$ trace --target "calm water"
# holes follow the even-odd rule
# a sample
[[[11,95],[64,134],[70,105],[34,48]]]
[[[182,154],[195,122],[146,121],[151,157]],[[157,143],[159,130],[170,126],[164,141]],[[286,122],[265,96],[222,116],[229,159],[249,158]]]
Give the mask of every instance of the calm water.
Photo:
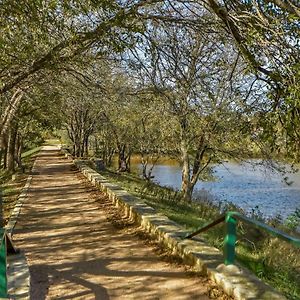
[[[211,199],[216,199],[220,201],[229,201],[235,203],[249,212],[258,205],[260,211],[266,216],[274,216],[279,214],[284,218],[295,211],[296,208],[300,208],[300,172],[288,175],[289,181],[293,181],[292,185],[288,185],[282,180],[282,176],[277,173],[272,172],[262,169],[255,169],[248,165],[244,165],[229,162],[214,167],[214,174],[216,177],[216,181],[204,182],[198,182],[195,189],[194,195],[201,194]],[[164,162],[155,166],[153,174],[155,176],[154,181],[162,185],[179,189],[181,184],[181,170],[180,166],[173,163]],[[142,167],[137,163],[133,163],[132,168],[139,172]]]

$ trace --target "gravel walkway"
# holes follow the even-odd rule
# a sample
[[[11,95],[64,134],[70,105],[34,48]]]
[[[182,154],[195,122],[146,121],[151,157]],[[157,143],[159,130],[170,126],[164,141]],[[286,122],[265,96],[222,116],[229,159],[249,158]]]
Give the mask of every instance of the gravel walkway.
[[[107,215],[105,197],[100,192],[96,193],[82,179],[71,163],[62,157],[56,146],[44,146],[37,160],[28,201],[24,204],[14,236],[15,241],[17,246],[25,251],[30,266],[31,280],[31,299],[35,300],[52,299],[158,299],[208,299],[209,283],[205,279],[193,276],[188,276],[184,268],[164,260],[153,250],[153,246],[148,244],[131,231],[120,228],[110,221]]]

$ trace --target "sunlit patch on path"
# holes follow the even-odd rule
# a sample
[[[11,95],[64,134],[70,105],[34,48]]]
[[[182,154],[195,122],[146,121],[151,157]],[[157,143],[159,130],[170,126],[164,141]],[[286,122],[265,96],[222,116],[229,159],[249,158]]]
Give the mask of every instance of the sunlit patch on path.
[[[194,277],[188,277],[183,267],[179,267],[164,261],[155,254],[150,246],[128,231],[120,230],[107,220],[107,216],[99,203],[73,170],[71,163],[62,158],[57,148],[53,146],[45,146],[37,160],[35,173],[29,193],[29,197],[22,210],[14,236],[17,246],[25,251],[30,267],[32,285],[31,290],[31,299],[164,299],[207,299],[208,285],[205,279]]]

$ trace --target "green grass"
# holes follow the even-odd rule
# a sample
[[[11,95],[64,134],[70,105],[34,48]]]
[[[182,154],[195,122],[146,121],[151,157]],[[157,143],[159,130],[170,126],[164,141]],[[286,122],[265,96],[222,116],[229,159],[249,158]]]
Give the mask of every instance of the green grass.
[[[44,146],[45,145],[60,145],[61,143],[62,142],[58,139],[52,138],[54,139],[49,139],[45,140]]]
[[[25,152],[23,152],[21,156],[22,160],[28,158],[30,158],[32,155],[36,154],[41,150],[42,146],[38,146],[36,147],[31,149]]]
[[[11,180],[11,173],[6,170],[1,169],[0,172],[0,184],[1,184],[9,180],[10,178]]]
[[[8,219],[10,215],[11,211],[14,207],[15,203],[20,192],[26,181],[27,176],[26,173],[27,171],[31,170],[34,160],[35,155],[40,151],[41,147],[42,146],[38,146],[31,149],[23,153],[22,154],[22,163],[25,168],[25,173],[22,173],[21,170],[16,170],[15,174],[19,174],[13,182],[12,177],[13,173],[2,169],[0,171],[0,191],[3,198],[3,215],[4,219]]]
[[[39,152],[41,150],[42,146],[38,146],[33,148],[27,151],[22,153],[21,158],[22,156],[22,163],[25,168],[25,170],[31,170],[32,167],[36,156]]]
[[[257,276],[277,289],[286,295],[288,299],[296,300],[300,300],[300,249],[282,241],[271,237],[263,231],[254,228],[246,225],[239,225],[238,229],[239,239],[236,249],[238,262],[245,266]],[[220,204],[213,203],[207,199],[201,199],[197,202],[188,203],[181,201],[181,194],[169,188],[162,187],[153,183],[148,183],[133,174],[107,172],[100,172],[109,179],[143,200],[144,202],[153,207],[158,211],[164,214],[187,230],[193,231],[206,223],[215,219],[227,210],[233,210],[243,212],[241,209],[231,204],[226,207]],[[224,223],[217,226],[202,234],[209,244],[222,250],[224,235]],[[279,224],[280,229],[292,233],[280,223]]]

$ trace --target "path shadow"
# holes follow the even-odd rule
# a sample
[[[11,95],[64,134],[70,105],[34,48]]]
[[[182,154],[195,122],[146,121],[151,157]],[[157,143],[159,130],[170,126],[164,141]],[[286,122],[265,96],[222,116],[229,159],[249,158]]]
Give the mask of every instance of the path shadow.
[[[37,175],[34,175],[28,201],[23,206],[20,218],[21,222],[15,233],[18,247],[24,248],[29,259],[32,284],[31,293],[31,300],[44,300],[51,294],[52,299],[99,299],[104,300],[117,297],[111,295],[122,295],[121,299],[126,299],[126,295],[133,296],[137,299],[144,298],[146,294],[148,299],[158,299],[158,294],[166,291],[158,285],[171,285],[173,294],[183,294],[183,285],[176,285],[179,281],[186,278],[186,274],[183,269],[172,268],[150,251],[148,246],[131,233],[116,229],[106,218],[103,205],[92,197],[93,188],[87,188],[76,176],[77,171],[71,171],[71,163],[61,159],[58,151],[48,150],[42,152],[39,156],[36,167]],[[202,294],[194,294],[193,280],[188,282],[190,290],[184,291],[185,299],[202,299]],[[53,296],[54,290],[58,285],[62,290],[61,295],[57,290],[57,296]]]
[[[107,289],[99,283],[94,283],[81,277],[88,273],[94,276],[103,276],[119,278],[126,277],[126,278],[135,277],[148,277],[148,285],[151,280],[155,285],[156,279],[154,278],[183,278],[187,275],[183,272],[170,272],[145,270],[136,271],[120,270],[110,269],[109,267],[112,263],[121,262],[129,262],[137,264],[143,262],[147,262],[151,263],[152,259],[148,257],[125,257],[123,258],[99,259],[91,260],[84,260],[73,263],[65,263],[54,265],[45,265],[47,264],[34,265],[29,268],[32,275],[32,283],[39,282],[39,289],[42,290],[42,296],[39,291],[39,300],[46,299],[49,287],[53,282],[58,281],[60,282],[65,281],[75,284],[83,288],[85,291],[74,294],[64,297],[60,297],[56,299],[72,299],[78,296],[90,295],[93,294],[96,299],[103,300],[110,299]],[[31,289],[31,299],[36,300],[35,294],[38,292],[35,289]],[[145,283],[145,290],[147,287],[147,283]],[[117,285],[115,289],[119,289]]]

